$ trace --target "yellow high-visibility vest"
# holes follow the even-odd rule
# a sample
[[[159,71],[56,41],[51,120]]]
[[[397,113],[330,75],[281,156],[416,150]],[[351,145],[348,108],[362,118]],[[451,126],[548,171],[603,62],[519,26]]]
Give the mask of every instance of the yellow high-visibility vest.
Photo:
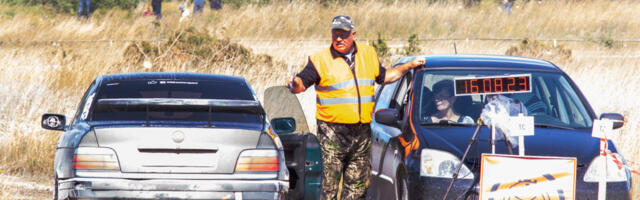
[[[375,49],[368,45],[356,42],[357,51],[354,57],[354,69],[352,72],[351,68],[342,57],[333,58],[330,48],[318,51],[311,55],[310,59],[317,71],[320,77],[320,81],[316,86],[317,99],[316,106],[316,118],[325,122],[350,124],[359,123],[370,123],[372,120],[372,114],[374,107],[375,80],[379,73],[379,62]]]

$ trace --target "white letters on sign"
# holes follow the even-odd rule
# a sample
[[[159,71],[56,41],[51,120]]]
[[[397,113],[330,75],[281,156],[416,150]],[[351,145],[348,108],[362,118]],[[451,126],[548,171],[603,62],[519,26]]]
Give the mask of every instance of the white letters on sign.
[[[613,129],[613,121],[606,119],[602,120],[594,120],[593,124],[592,133],[592,137],[603,138],[611,133]]]
[[[511,128],[511,136],[530,136],[534,135],[534,117],[530,116],[517,116],[513,117],[510,117],[509,122],[510,120]]]

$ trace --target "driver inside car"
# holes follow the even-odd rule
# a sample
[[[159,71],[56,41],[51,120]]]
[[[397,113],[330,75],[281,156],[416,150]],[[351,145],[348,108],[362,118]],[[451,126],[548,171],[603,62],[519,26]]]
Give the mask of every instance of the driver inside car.
[[[433,89],[433,102],[436,109],[432,115],[426,119],[426,122],[431,123],[451,123],[470,124],[474,124],[474,120],[469,116],[462,114],[456,107],[464,106],[465,105],[455,106],[458,97],[454,96],[453,85],[453,81],[446,79],[447,80],[442,80],[434,84]]]

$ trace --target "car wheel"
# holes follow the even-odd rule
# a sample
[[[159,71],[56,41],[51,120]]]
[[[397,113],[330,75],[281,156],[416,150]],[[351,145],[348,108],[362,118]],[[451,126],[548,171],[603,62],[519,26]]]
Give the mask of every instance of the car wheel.
[[[397,188],[398,200],[408,200],[409,198],[409,194],[407,181],[404,176],[402,172],[395,177],[397,177]]]

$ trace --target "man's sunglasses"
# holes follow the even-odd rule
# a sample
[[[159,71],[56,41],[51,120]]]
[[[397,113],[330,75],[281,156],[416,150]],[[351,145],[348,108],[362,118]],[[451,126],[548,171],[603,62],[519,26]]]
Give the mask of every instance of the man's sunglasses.
[[[349,32],[343,31],[332,31],[332,35],[337,39],[338,37],[342,39],[346,39],[346,38],[350,37],[352,32],[350,30]]]

